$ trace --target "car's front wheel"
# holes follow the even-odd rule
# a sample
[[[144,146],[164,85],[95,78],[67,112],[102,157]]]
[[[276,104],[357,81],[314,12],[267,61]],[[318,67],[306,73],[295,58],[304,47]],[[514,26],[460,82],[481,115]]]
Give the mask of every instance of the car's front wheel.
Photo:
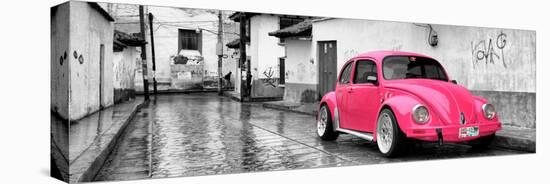
[[[405,151],[407,143],[407,139],[403,132],[400,129],[397,122],[395,117],[392,111],[388,109],[383,109],[380,114],[378,118],[376,132],[376,139],[377,145],[380,151],[384,156],[389,157],[394,157],[399,155]]]
[[[317,133],[319,137],[323,140],[336,140],[339,135],[339,133],[335,131],[333,126],[331,113],[327,105],[322,105],[320,109],[319,110],[317,120]]]

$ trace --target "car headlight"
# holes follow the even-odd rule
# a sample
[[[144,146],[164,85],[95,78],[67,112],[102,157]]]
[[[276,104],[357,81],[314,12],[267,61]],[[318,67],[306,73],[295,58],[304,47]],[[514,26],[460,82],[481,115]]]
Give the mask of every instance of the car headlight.
[[[412,115],[415,122],[420,124],[424,124],[428,122],[429,118],[429,114],[428,109],[424,106],[419,104],[415,106],[414,106],[412,111]]]
[[[496,111],[493,105],[491,104],[484,104],[483,106],[482,104],[482,109],[484,117],[488,119],[489,120],[493,120],[496,115]]]

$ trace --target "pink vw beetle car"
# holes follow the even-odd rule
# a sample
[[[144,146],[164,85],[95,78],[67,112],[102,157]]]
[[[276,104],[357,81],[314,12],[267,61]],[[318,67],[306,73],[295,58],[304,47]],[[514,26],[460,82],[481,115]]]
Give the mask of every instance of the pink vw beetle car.
[[[455,80],[450,80],[446,72],[439,62],[430,57],[414,53],[390,51],[377,51],[358,55],[345,63],[339,75],[335,90],[324,95],[320,103],[317,120],[317,134],[323,140],[335,140],[340,133],[347,133],[365,139],[374,141],[383,155],[389,157],[397,156],[402,153],[411,139],[443,143],[458,142],[464,142],[478,148],[484,148],[488,146],[495,136],[495,132],[501,129],[501,124],[494,108],[485,98],[474,96],[465,88],[457,84]]]

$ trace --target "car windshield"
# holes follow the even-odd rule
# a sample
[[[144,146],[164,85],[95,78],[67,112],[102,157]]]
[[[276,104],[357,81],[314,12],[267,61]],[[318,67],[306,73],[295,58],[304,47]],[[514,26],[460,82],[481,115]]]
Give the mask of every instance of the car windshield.
[[[430,79],[448,81],[447,77],[443,69],[439,63],[433,59],[421,57],[405,56],[392,56],[386,57],[383,61],[383,73],[384,79],[388,80],[407,79],[415,78]]]

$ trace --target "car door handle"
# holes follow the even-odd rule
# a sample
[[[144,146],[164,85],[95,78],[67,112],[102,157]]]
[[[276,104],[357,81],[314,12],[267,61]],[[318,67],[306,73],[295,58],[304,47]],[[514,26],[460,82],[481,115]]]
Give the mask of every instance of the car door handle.
[[[353,93],[354,89],[353,91],[354,88],[348,88],[347,92],[349,93]]]

